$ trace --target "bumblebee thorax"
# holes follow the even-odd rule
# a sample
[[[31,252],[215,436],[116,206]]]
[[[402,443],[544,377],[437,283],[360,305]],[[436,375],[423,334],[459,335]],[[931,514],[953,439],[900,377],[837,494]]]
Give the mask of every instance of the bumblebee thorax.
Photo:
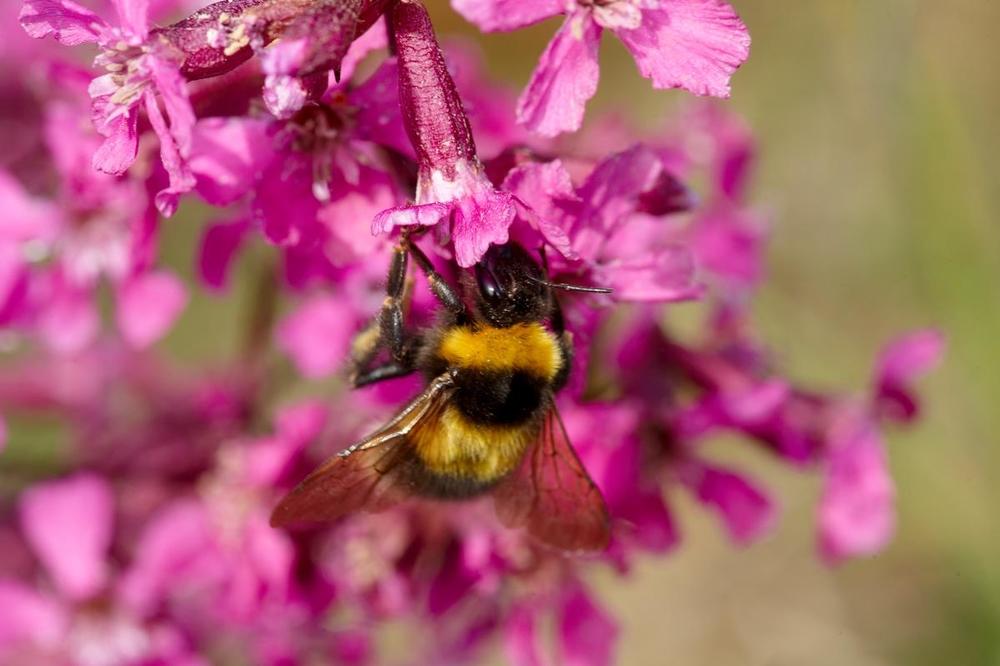
[[[523,372],[545,382],[551,382],[561,369],[562,359],[558,342],[555,336],[538,322],[516,324],[509,327],[499,328],[483,324],[457,326],[446,331],[442,337],[438,351],[439,355],[447,364],[460,369],[468,369],[491,373]]]

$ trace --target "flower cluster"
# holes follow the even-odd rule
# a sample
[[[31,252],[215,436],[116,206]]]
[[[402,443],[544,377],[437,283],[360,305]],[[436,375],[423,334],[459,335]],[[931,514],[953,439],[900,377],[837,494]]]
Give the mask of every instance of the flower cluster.
[[[24,414],[59,421],[67,441],[47,476],[11,465],[12,491],[0,495],[0,662],[53,664],[384,663],[379,633],[390,621],[405,619],[414,630],[407,656],[418,663],[463,663],[499,636],[512,664],[611,664],[618,630],[584,583],[586,570],[607,565],[624,575],[637,558],[670,552],[681,539],[667,496],[681,487],[717,516],[734,543],[745,546],[766,534],[776,515],[775,500],[744,472],[713,462],[701,443],[722,431],[824,481],[817,514],[819,552],[830,562],[875,553],[893,536],[893,490],[882,429],[919,415],[913,382],[943,354],[942,335],[930,330],[905,335],[882,351],[868,389],[847,396],[821,393],[786,380],[753,329],[748,306],[761,281],[768,221],[747,202],[755,148],[747,127],[720,107],[701,101],[652,135],[600,120],[570,140],[553,136],[578,130],[598,79],[598,43],[604,29],[619,37],[653,86],[725,97],[730,77],[748,55],[749,34],[731,6],[722,0],[454,0],[454,9],[484,30],[513,30],[562,13],[565,18],[520,98],[489,81],[467,47],[443,50],[420,0],[221,0],[182,19],[185,2],[28,0],[2,10],[0,154],[0,449],[32,446],[18,441]],[[571,379],[557,401],[574,447],[605,499],[612,521],[608,550],[584,558],[556,551],[498,523],[488,498],[446,505],[416,501],[300,531],[273,530],[267,518],[277,499],[322,460],[374,430],[419,387],[405,378],[358,391],[289,384],[285,356],[301,380],[343,377],[354,337],[377,312],[385,296],[385,272],[400,229],[424,229],[420,242],[440,274],[455,282],[493,246],[516,240],[546,263],[551,280],[612,291],[560,297],[576,347]],[[198,247],[189,251],[201,287],[225,299],[237,257],[260,263],[243,348],[209,368],[188,368],[153,348],[184,313],[191,288],[160,257],[157,232],[183,201],[199,199],[212,208]],[[677,301],[699,301],[702,327],[680,333],[665,316]],[[428,319],[435,306],[425,283],[417,282],[407,316]]]

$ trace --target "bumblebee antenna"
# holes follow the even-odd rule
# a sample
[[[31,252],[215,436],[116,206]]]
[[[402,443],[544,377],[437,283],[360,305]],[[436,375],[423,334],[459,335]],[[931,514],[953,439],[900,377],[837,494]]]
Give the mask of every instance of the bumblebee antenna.
[[[589,287],[559,283],[554,283],[549,281],[528,276],[528,279],[552,288],[575,292],[610,294],[613,290],[609,288]]]

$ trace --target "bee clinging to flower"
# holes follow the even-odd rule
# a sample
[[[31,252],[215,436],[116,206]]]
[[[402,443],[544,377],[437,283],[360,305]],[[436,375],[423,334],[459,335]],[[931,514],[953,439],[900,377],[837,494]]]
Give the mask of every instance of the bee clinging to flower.
[[[522,527],[539,540],[563,550],[601,550],[609,539],[608,515],[603,498],[573,450],[556,409],[554,396],[568,381],[572,355],[571,341],[553,288],[589,291],[581,287],[553,284],[526,249],[514,242],[491,247],[479,263],[464,273],[459,291],[448,284],[409,236],[404,234],[394,253],[388,275],[387,298],[373,325],[358,337],[353,384],[358,387],[420,371],[427,380],[426,388],[380,429],[323,463],[283,499],[272,515],[273,526],[332,520],[359,510],[381,510],[412,496],[444,500],[462,500],[491,494],[500,520],[510,527]],[[413,331],[404,320],[407,265],[410,256],[427,277],[429,286],[441,307],[435,326]],[[386,362],[375,363],[383,347],[389,351]]]

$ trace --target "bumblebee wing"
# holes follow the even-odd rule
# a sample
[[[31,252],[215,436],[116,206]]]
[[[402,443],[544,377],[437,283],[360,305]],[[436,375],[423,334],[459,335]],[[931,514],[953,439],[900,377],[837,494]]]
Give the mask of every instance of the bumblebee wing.
[[[271,515],[270,524],[276,528],[296,524],[332,521],[359,510],[380,511],[405,498],[407,493],[394,471],[409,455],[408,436],[415,428],[433,425],[439,418],[453,391],[451,374],[443,374],[436,379],[384,426],[371,435],[325,461],[282,499]]]
[[[524,527],[536,538],[559,549],[570,551],[596,551],[605,549],[609,540],[609,518],[603,497],[572,448],[558,412],[553,405],[545,418],[539,439],[527,453],[519,468],[494,491],[495,507],[501,522],[510,527]]]

